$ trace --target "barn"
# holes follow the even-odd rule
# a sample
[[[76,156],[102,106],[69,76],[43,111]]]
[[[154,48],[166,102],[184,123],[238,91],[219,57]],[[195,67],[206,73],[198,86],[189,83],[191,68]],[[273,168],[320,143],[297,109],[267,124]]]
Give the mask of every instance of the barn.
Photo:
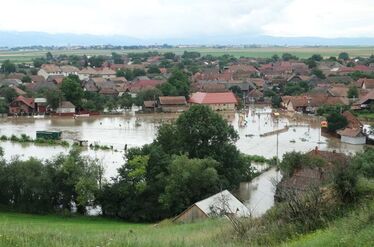
[[[180,214],[174,218],[173,222],[187,223],[192,222],[196,220],[217,216],[229,215],[233,215],[239,217],[249,217],[251,214],[249,209],[227,190],[225,190],[212,196],[200,201],[195,203],[188,208]]]

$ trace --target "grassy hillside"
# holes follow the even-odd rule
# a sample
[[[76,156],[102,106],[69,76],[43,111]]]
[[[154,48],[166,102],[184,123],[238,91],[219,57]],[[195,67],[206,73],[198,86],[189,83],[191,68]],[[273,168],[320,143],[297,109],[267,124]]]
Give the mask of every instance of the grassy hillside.
[[[0,213],[0,246],[25,246],[32,247],[53,246],[57,247],[68,246],[168,246],[228,246],[224,243],[219,241],[217,237],[230,225],[224,220],[222,225],[220,221],[206,221],[192,224],[176,225],[169,223],[162,223],[158,225],[146,224],[134,224],[111,220],[97,218],[77,217],[39,216],[10,213]]]
[[[302,236],[297,240],[283,245],[285,247],[298,247],[327,246],[331,247],[356,246],[365,247],[374,246],[374,203],[372,203],[371,207],[356,210],[348,216],[333,222],[330,225],[327,229],[319,230],[313,233]]]
[[[189,51],[197,51],[204,55],[208,54],[218,56],[225,54],[230,54],[236,57],[244,56],[249,57],[256,57],[269,58],[275,54],[281,55],[283,53],[290,53],[301,58],[307,58],[315,54],[320,54],[325,57],[334,56],[338,56],[339,53],[344,51],[349,53],[352,56],[360,56],[367,57],[374,54],[374,47],[346,46],[348,47],[340,46],[338,47],[275,47],[253,48],[210,48],[206,47],[192,48],[178,48],[156,49],[119,50],[64,50],[52,51],[53,56],[54,55],[64,54],[69,55],[73,54],[78,55],[111,55],[112,52],[122,53],[139,52],[146,52],[152,50],[158,51],[162,53],[165,52],[173,52],[180,55],[186,50]],[[47,50],[43,51],[0,51],[0,62],[9,59],[15,62],[31,62],[33,58],[38,57],[45,56]]]
[[[135,224],[99,218],[77,217],[40,216],[10,213],[0,213],[0,246],[27,246],[34,247],[53,246],[57,247],[68,246],[182,246],[248,246],[250,239],[243,242],[234,237],[231,225],[225,220],[210,220],[189,224],[183,224],[179,225],[166,222],[157,225],[151,224]],[[374,246],[374,201],[370,205],[354,210],[347,216],[330,223],[328,227],[310,234],[302,235],[297,239],[283,244],[282,247],[297,247],[301,246],[310,247],[341,246]]]

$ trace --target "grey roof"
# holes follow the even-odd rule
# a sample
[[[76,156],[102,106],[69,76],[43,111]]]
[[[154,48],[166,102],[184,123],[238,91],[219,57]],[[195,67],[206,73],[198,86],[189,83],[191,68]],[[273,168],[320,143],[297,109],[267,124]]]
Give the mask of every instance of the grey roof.
[[[218,193],[212,196],[200,201],[194,204],[200,209],[208,216],[214,214],[232,213],[240,217],[250,217],[250,210],[243,204],[234,196],[227,190]]]

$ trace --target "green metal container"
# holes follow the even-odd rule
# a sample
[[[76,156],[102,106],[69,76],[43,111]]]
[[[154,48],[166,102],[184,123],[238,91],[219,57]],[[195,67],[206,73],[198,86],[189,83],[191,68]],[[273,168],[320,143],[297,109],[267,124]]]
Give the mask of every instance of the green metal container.
[[[57,140],[61,139],[61,136],[62,132],[60,131],[36,131],[36,138],[39,139],[48,139]]]

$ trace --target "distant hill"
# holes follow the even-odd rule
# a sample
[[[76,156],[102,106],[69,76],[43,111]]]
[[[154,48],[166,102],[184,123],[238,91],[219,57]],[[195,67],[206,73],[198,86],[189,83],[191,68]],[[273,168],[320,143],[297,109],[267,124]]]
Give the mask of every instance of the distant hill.
[[[133,45],[142,45],[167,44],[173,45],[184,44],[209,45],[233,45],[246,44],[292,46],[303,46],[326,45],[332,46],[336,45],[343,46],[355,46],[359,45],[366,46],[374,46],[374,38],[336,38],[332,39],[313,37],[277,37],[258,35],[205,36],[199,36],[190,38],[168,39],[140,39],[127,36],[114,35],[110,36],[82,34],[72,34],[68,33],[62,34],[52,34],[41,32],[26,32],[4,31],[0,31],[0,47],[6,47],[29,46],[37,45],[52,46],[83,45]]]

